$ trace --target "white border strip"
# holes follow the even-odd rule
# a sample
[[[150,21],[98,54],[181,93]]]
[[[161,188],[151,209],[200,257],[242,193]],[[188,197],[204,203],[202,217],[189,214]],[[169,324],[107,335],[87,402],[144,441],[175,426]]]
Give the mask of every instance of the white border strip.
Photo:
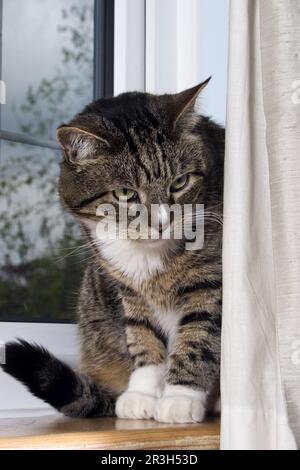
[[[115,0],[115,20],[114,73],[114,94],[117,95],[123,92],[136,90],[145,91],[145,0]]]
[[[199,66],[200,62],[199,45],[199,22],[201,3],[199,0],[188,0],[188,6],[186,0],[146,0],[146,91],[153,93],[164,93],[177,92],[195,85],[199,82]]]

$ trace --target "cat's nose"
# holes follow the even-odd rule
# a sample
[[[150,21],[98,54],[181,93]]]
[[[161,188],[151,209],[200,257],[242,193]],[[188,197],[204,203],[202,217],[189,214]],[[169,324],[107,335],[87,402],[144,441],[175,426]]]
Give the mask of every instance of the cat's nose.
[[[164,205],[160,205],[159,208],[158,213],[159,231],[159,233],[163,233],[168,227],[170,224],[169,212],[167,210]]]
[[[150,224],[151,228],[157,231],[161,234],[162,233],[169,227],[170,223],[169,211],[167,209],[164,204],[159,204],[151,207],[151,211]]]

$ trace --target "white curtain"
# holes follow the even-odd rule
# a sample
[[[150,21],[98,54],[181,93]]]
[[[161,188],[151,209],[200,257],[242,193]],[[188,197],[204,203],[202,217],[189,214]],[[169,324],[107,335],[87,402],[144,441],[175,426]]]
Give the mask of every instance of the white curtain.
[[[226,449],[295,449],[300,447],[300,0],[231,0],[227,137],[225,162],[224,225],[224,305],[222,347],[222,375],[221,379],[222,405],[221,448]]]

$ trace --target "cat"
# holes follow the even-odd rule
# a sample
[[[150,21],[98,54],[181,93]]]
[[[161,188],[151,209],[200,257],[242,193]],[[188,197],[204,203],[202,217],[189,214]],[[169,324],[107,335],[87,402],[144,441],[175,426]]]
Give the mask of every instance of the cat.
[[[63,205],[79,222],[94,255],[85,272],[79,298],[78,309],[81,352],[80,372],[74,371],[43,348],[20,340],[6,344],[5,371],[25,384],[33,394],[47,402],[62,413],[70,417],[115,416],[130,419],[152,419],[168,423],[190,423],[203,421],[215,402],[220,372],[221,316],[222,304],[222,197],[223,191],[224,129],[209,118],[196,113],[196,101],[209,80],[181,93],[158,96],[140,92],[128,92],[113,98],[101,99],[90,104],[69,123],[58,128],[57,135],[63,154],[59,184],[59,192]],[[155,214],[159,223],[158,240],[101,237],[96,231],[102,216],[96,213],[99,206],[109,204],[119,217],[122,203],[128,207],[142,202],[146,208],[157,207]],[[165,228],[174,229],[172,220],[167,219],[164,204],[204,204],[204,241],[202,249],[186,249],[186,239],[162,238]],[[189,222],[194,225],[193,215]]]

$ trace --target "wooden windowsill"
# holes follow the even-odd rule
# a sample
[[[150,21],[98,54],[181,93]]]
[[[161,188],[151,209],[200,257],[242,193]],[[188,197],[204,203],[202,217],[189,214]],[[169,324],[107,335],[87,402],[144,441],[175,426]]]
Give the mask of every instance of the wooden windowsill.
[[[0,419],[0,450],[29,449],[102,450],[134,450],[138,449],[155,450],[169,449],[180,450],[214,450],[219,449],[219,419],[213,419],[201,424],[189,425],[175,425],[161,424],[154,421],[145,421],[121,420],[112,418],[102,419],[71,419],[56,415],[47,417],[12,419]]]

